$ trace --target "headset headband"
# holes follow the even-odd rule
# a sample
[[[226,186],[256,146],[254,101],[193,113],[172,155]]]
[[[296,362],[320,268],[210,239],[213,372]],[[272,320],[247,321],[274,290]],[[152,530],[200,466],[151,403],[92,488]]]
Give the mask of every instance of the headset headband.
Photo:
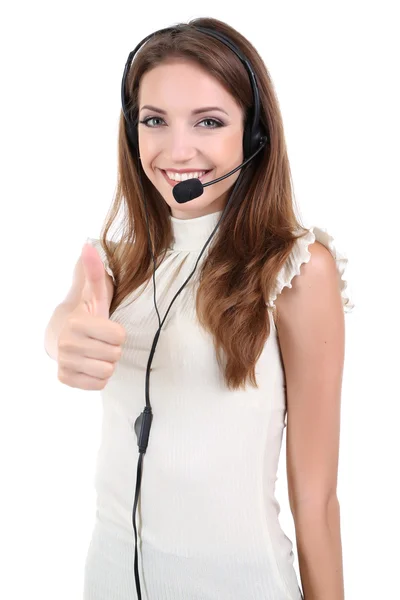
[[[253,108],[250,112],[250,117],[246,123],[244,132],[243,145],[245,159],[255,152],[261,144],[266,142],[268,138],[260,121],[260,101],[259,92],[254,71],[250,63],[238,47],[225,35],[213,29],[194,25],[193,28],[217,39],[223,43],[233,51],[245,67],[248,73],[252,89],[253,99]],[[126,91],[126,80],[132,62],[136,54],[143,45],[151,38],[157,35],[168,31],[178,33],[184,29],[178,27],[168,27],[156,31],[146,36],[135,48],[129,55],[125,65],[121,87],[121,99],[122,109],[127,126],[127,132],[128,138],[134,148],[138,150],[138,141],[137,137],[136,124],[129,119],[127,110],[128,98]]]

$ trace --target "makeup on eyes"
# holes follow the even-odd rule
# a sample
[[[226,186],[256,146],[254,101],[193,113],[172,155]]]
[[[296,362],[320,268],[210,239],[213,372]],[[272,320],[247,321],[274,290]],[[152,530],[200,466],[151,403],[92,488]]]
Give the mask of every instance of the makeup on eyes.
[[[205,121],[212,121],[216,124],[215,125],[211,127],[203,127],[206,129],[214,129],[225,126],[225,124],[218,119],[216,119],[212,117],[206,117],[199,122],[200,123],[201,123]],[[156,116],[149,116],[139,121],[139,123],[144,124],[145,126],[149,128],[154,128],[158,126],[154,126],[148,125],[148,122],[154,119],[159,119],[164,120],[160,118],[162,117]]]

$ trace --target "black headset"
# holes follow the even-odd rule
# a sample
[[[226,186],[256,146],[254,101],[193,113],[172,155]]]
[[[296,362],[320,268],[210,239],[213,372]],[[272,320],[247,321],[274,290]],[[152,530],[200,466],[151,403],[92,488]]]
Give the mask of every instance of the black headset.
[[[252,154],[258,149],[263,140],[266,136],[260,121],[260,103],[259,92],[254,72],[252,67],[247,59],[239,49],[223,34],[212,29],[200,26],[194,26],[194,28],[221,41],[233,51],[245,66],[248,72],[252,89],[254,102],[253,104],[254,108],[249,115],[245,125],[243,139],[243,146],[244,160]],[[137,128],[138,120],[136,117],[133,121],[129,118],[127,109],[128,99],[126,91],[126,79],[132,62],[136,54],[143,44],[156,35],[169,31],[178,33],[182,30],[178,27],[169,27],[157,31],[150,34],[143,39],[129,55],[125,66],[121,88],[121,94],[122,108],[126,124],[126,130],[128,138],[133,150],[138,151],[138,135]]]
[[[150,236],[146,201],[141,181],[140,166],[139,167],[139,179],[145,204],[146,212],[149,247],[152,255],[154,267],[153,275],[154,291],[154,302],[159,322],[159,327],[155,335],[152,345],[146,370],[145,390],[146,406],[135,422],[134,428],[138,440],[139,454],[132,520],[135,536],[135,551],[134,566],[135,580],[138,600],[142,600],[138,568],[137,535],[135,516],[139,497],[142,473],[143,457],[146,451],[153,416],[149,396],[149,388],[150,368],[162,326],[174,301],[191,278],[204,251],[217,229],[236,190],[240,180],[240,176],[237,178],[230,197],[217,224],[200,253],[192,272],[175,295],[168,308],[162,322],[159,315],[156,303],[155,276],[155,261]],[[228,37],[216,30],[202,26],[190,25],[190,27],[219,40],[232,50],[241,61],[248,72],[253,94],[253,106],[249,113],[245,124],[243,138],[243,150],[245,164],[265,146],[269,138],[260,120],[260,100],[258,87],[253,69],[246,57]],[[138,51],[150,38],[165,32],[173,32],[178,35],[187,25],[164,28],[152,33],[145,37],[128,56],[123,75],[121,89],[121,99],[127,137],[131,151],[139,157],[138,135],[137,131],[138,117],[130,119],[128,115],[128,95],[126,91],[126,78],[135,55]],[[244,165],[240,165],[236,170]]]

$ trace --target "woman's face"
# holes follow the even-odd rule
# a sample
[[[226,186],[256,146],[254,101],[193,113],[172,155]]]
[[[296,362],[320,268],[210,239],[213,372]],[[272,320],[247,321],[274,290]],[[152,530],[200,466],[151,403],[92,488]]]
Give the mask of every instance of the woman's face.
[[[240,170],[224,180],[205,188],[202,195],[184,204],[177,203],[172,193],[174,182],[169,180],[166,171],[183,171],[196,172],[209,170],[200,181],[206,182],[224,175],[243,162],[243,113],[233,97],[222,87],[220,83],[195,63],[181,59],[173,59],[154,68],[142,77],[139,88],[139,122],[138,126],[139,152],[144,172],[170,207],[172,216],[182,219],[194,218],[222,210],[227,202],[229,191],[240,174]],[[197,111],[208,107],[219,107],[207,110]]]

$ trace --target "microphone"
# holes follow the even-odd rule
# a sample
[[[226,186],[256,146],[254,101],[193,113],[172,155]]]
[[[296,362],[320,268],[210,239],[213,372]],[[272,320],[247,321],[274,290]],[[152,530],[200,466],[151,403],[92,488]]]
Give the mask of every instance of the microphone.
[[[231,175],[244,166],[257,155],[266,144],[267,140],[267,137],[262,137],[259,148],[247,159],[241,164],[226,174],[218,178],[203,184],[197,177],[180,182],[173,187],[173,195],[177,203],[182,204],[194,199],[202,195],[204,188],[208,186],[223,180]]]

